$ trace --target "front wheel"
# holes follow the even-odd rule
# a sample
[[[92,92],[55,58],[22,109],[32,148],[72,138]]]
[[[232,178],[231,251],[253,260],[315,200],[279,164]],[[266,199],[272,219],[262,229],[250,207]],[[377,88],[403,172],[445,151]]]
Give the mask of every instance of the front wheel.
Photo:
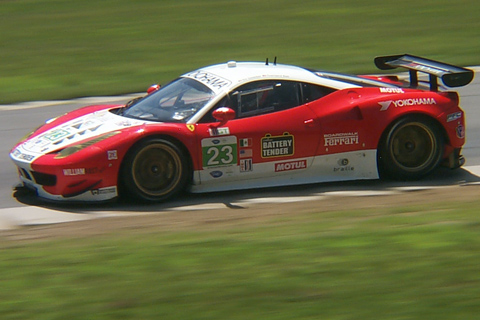
[[[188,162],[184,152],[175,144],[167,140],[159,138],[152,138],[138,144],[130,150],[125,159],[122,169],[123,185],[126,195],[136,199],[148,202],[160,202],[172,197],[184,189],[188,178]]]
[[[396,179],[405,180],[409,180],[418,179],[426,175],[436,168],[441,160],[443,153],[443,140],[437,125],[432,122],[420,118],[408,117],[397,122],[388,130],[381,143],[378,152],[379,157],[378,161],[381,175]]]

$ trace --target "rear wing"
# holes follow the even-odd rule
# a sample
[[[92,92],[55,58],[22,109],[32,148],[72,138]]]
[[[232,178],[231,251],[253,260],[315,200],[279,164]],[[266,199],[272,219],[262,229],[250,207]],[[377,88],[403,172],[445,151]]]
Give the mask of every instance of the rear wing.
[[[430,91],[438,91],[438,82],[437,78],[441,78],[442,82],[449,87],[456,87],[465,86],[473,80],[474,74],[472,70],[428,59],[407,54],[402,55],[396,55],[376,57],[374,61],[377,67],[382,70],[394,69],[398,67],[409,69],[410,79],[410,86],[414,87],[418,86],[418,72],[429,74]]]

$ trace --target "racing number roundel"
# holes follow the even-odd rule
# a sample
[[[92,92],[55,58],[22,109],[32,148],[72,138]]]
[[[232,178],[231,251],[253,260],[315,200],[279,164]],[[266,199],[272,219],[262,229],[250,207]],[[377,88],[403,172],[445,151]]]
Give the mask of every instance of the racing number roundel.
[[[219,137],[203,139],[202,142],[202,158],[203,168],[218,167],[222,166],[237,165],[237,138],[234,136],[227,136],[225,137]]]

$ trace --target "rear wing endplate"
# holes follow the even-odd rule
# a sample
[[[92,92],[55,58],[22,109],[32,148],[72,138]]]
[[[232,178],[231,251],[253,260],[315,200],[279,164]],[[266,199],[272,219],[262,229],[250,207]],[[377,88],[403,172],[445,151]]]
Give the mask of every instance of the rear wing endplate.
[[[430,91],[438,91],[438,82],[437,78],[440,78],[445,85],[449,87],[456,87],[465,86],[473,80],[474,74],[473,70],[468,69],[428,59],[407,54],[401,55],[381,56],[375,58],[374,62],[379,69],[384,70],[394,69],[398,67],[409,69],[410,79],[410,86],[414,87],[418,86],[418,72],[429,74]]]

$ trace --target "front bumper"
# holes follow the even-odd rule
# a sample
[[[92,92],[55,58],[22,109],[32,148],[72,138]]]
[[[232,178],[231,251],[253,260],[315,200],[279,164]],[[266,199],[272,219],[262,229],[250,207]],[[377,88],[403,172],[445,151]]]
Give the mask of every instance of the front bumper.
[[[54,155],[46,155],[28,158],[28,159],[16,148],[10,155],[18,170],[20,180],[25,187],[34,191],[38,196],[49,200],[60,201],[105,201],[118,197],[117,182],[118,162],[112,163],[104,160],[106,153],[99,149],[96,154],[92,154],[92,158],[74,158],[76,157],[56,159]]]

